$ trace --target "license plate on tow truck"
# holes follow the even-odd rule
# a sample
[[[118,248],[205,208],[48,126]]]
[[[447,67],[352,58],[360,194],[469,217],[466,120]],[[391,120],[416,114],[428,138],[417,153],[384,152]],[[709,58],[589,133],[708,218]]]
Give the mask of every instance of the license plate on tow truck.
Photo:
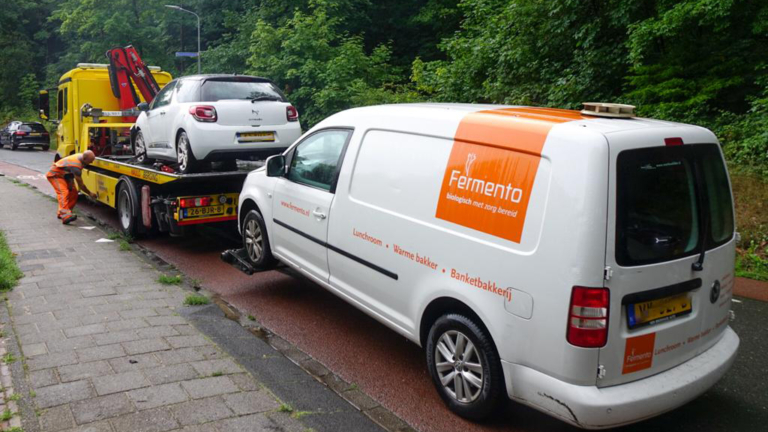
[[[205,216],[214,215],[222,215],[224,212],[224,205],[214,205],[216,206],[201,207],[184,209],[183,214],[184,218]]]
[[[670,320],[683,315],[691,313],[692,309],[692,303],[689,293],[684,293],[656,300],[637,303],[627,304],[627,309],[628,327],[632,329],[644,326],[651,325]]]

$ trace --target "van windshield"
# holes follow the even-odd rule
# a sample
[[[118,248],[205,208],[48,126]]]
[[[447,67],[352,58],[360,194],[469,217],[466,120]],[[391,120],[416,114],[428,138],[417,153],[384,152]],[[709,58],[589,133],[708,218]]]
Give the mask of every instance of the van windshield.
[[[713,144],[645,148],[623,151],[618,155],[617,170],[617,231],[616,260],[619,265],[630,266],[650,264],[672,260],[700,253],[702,238],[707,250],[719,246],[732,239],[734,228],[731,193],[725,168],[718,146]]]

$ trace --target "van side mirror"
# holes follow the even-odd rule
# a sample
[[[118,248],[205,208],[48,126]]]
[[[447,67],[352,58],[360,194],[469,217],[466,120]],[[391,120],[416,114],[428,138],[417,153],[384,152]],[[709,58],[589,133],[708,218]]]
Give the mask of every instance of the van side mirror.
[[[149,109],[149,104],[146,102],[142,102],[137,105],[137,109],[140,111],[148,111]]]
[[[270,157],[266,160],[267,174],[268,177],[282,177],[286,175],[285,156],[281,154],[279,155],[275,155]]]

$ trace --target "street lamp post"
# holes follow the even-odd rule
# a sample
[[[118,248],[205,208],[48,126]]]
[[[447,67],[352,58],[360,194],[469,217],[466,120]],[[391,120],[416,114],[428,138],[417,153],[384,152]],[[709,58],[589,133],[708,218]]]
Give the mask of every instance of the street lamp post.
[[[176,5],[165,5],[165,7],[176,10],[192,14],[197,18],[197,32],[198,50],[197,56],[198,74],[202,73],[201,72],[201,59],[200,54],[201,54],[200,25],[200,19],[199,15],[193,12]]]

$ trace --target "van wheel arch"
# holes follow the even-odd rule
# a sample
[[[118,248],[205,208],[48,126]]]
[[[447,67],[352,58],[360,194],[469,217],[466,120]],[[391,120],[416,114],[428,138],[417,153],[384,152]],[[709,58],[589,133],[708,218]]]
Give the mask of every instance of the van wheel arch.
[[[490,336],[491,334],[487,327],[479,316],[474,311],[471,307],[457,299],[449,297],[441,297],[431,301],[422,314],[420,325],[419,340],[421,346],[425,347],[430,330],[434,323],[442,316],[451,313],[461,314],[473,320],[479,326]],[[498,353],[495,342],[491,337],[494,347]]]
[[[247,215],[250,210],[255,210],[263,215],[263,214],[258,206],[255,201],[249,198],[244,201],[241,207],[240,212],[238,216],[239,220],[239,226],[242,228],[245,216]]]

